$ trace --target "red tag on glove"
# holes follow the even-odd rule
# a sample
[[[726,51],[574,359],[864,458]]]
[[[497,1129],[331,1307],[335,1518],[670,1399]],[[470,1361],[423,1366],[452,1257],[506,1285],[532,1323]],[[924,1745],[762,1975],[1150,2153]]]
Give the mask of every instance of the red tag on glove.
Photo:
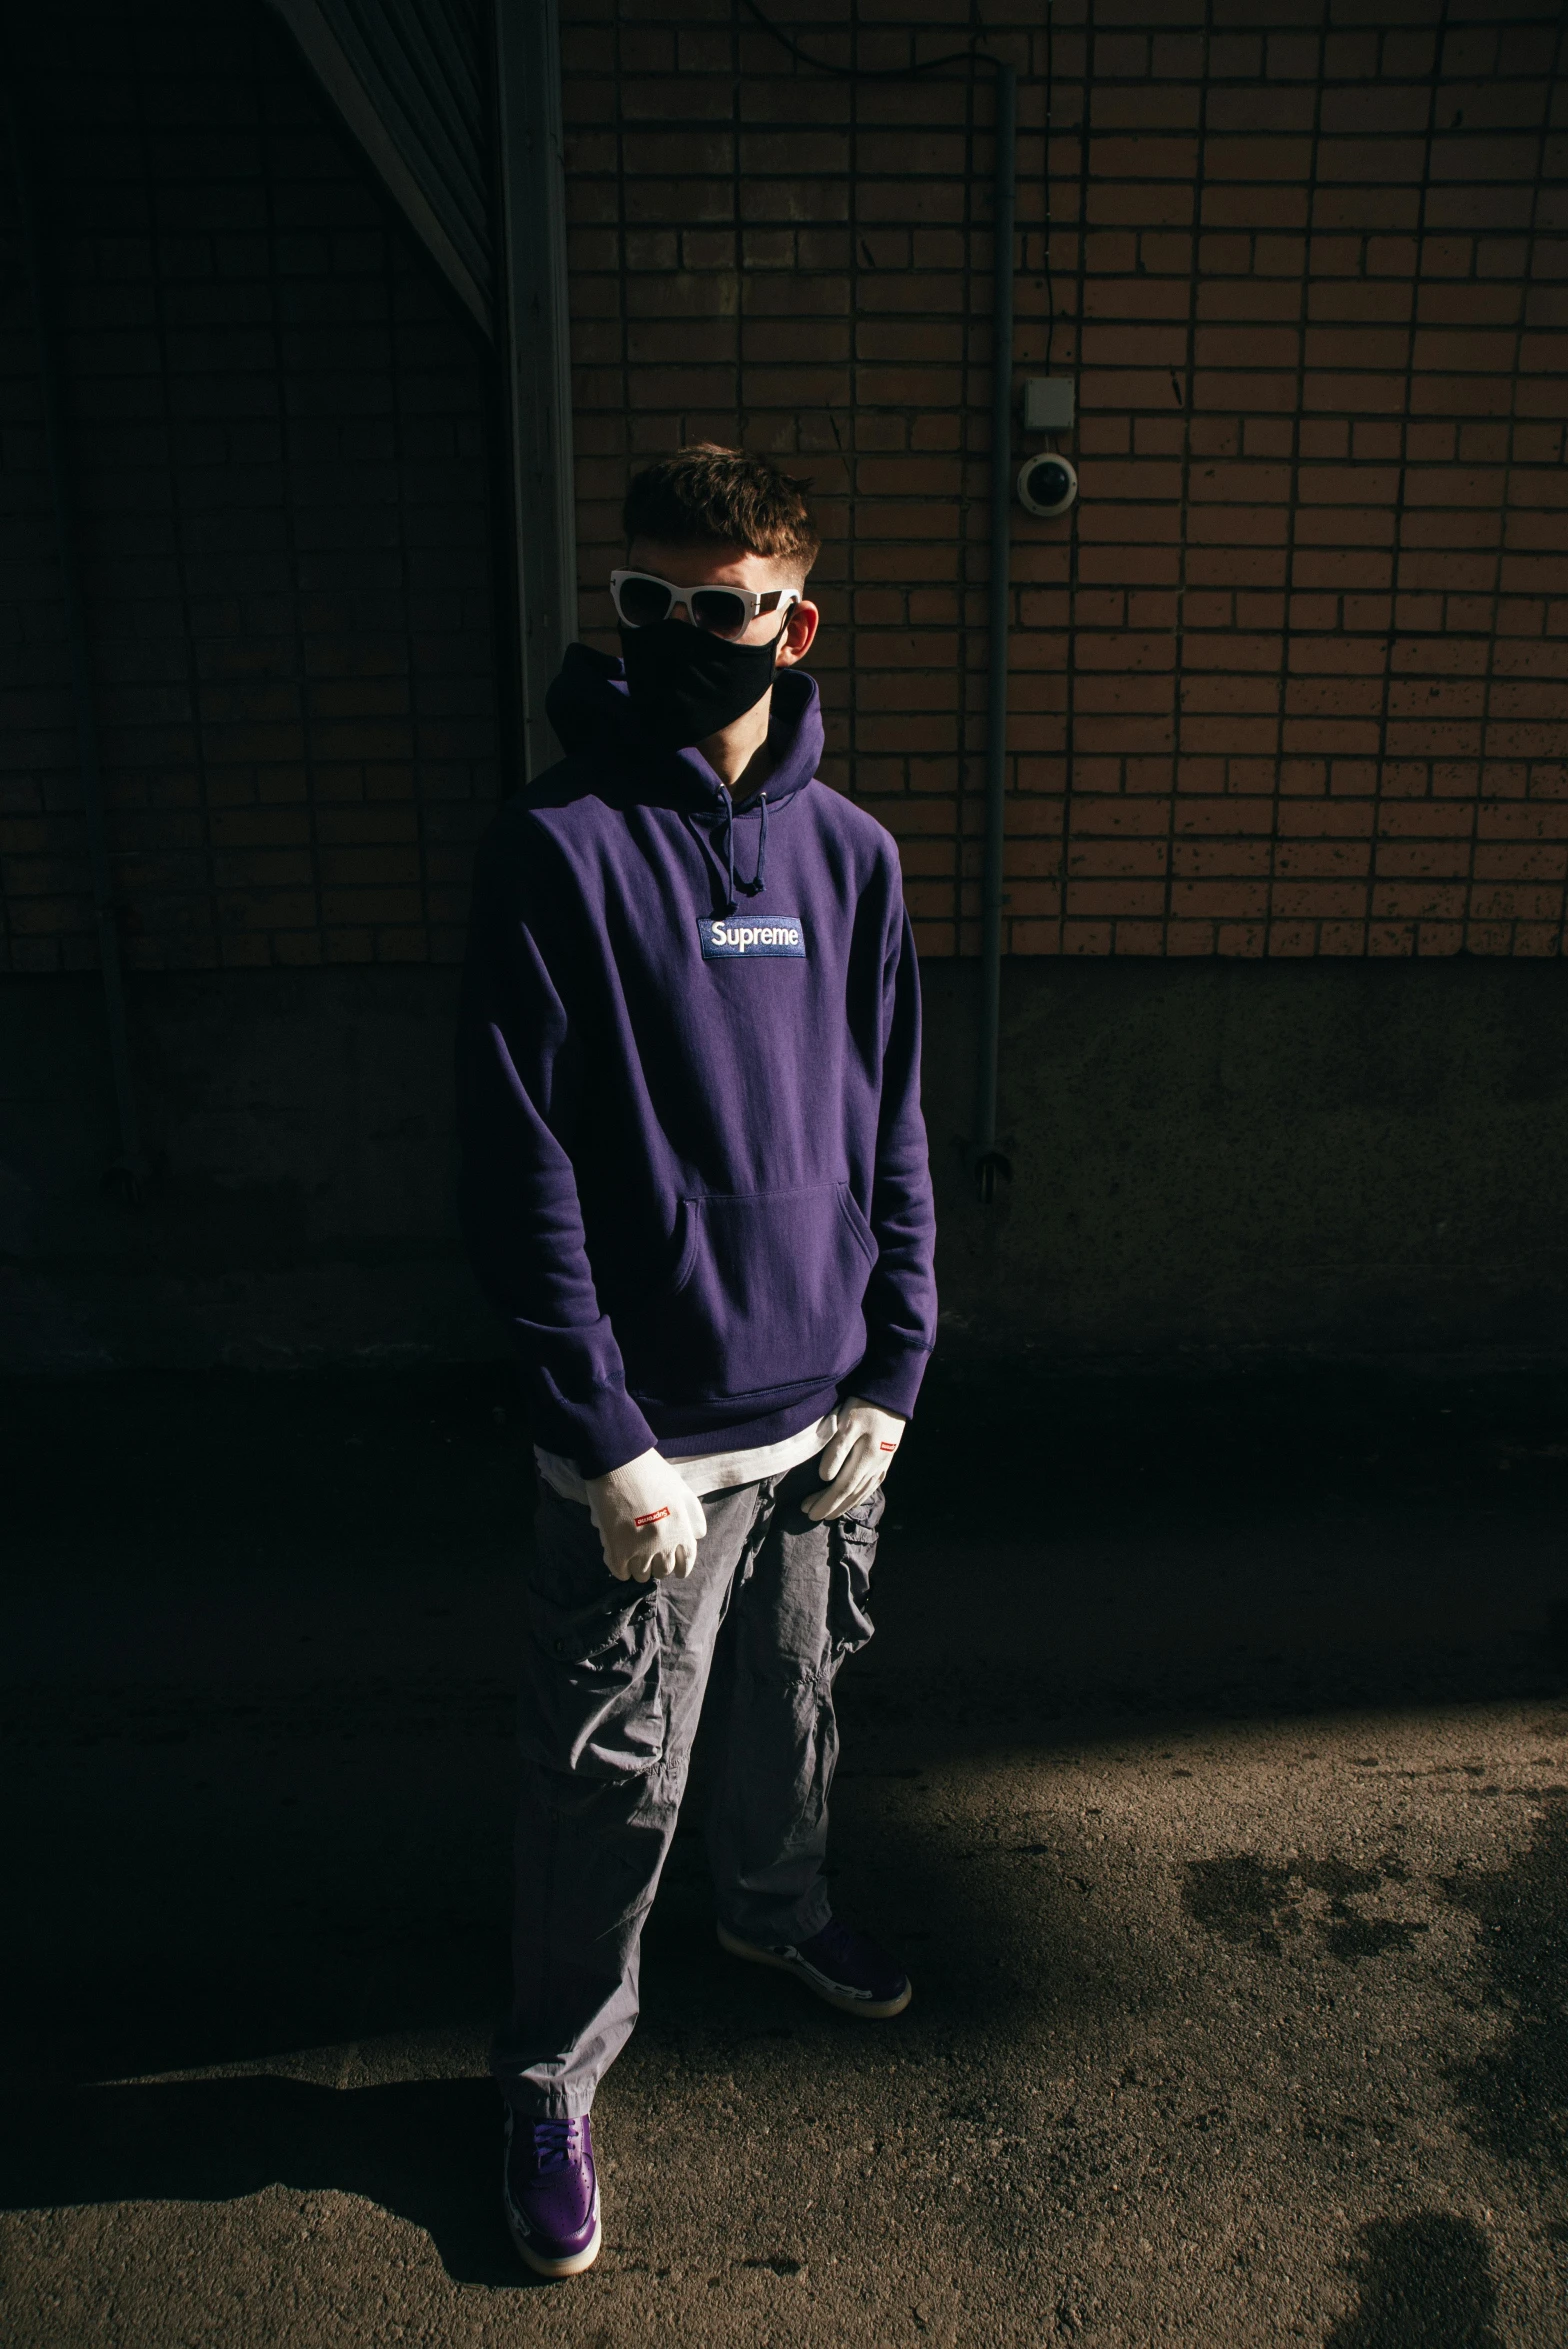
[[[634,1518],[634,1526],[639,1529],[652,1525],[670,1516],[671,1512],[667,1505],[652,1512]]]

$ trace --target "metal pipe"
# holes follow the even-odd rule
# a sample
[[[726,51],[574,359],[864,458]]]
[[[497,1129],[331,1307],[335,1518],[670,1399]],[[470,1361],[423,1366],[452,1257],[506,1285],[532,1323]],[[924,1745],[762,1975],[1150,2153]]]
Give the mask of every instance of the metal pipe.
[[[980,1035],[975,1132],[975,1172],[982,1199],[990,1200],[1001,1166],[997,1150],[997,1135],[1010,624],[1011,443],[1014,324],[1014,262],[1017,76],[1014,67],[1003,64],[996,69],[994,182],[993,380],[991,434],[989,625]]]
[[[72,703],[76,727],[83,814],[89,854],[109,1052],[117,1114],[120,1154],[107,1171],[120,1182],[133,1202],[141,1197],[144,1174],[131,1064],[120,946],[109,853],[99,742],[71,490],[63,393],[44,263],[43,239],[13,72],[3,75],[24,255],[34,310],[47,456],[55,511]]]

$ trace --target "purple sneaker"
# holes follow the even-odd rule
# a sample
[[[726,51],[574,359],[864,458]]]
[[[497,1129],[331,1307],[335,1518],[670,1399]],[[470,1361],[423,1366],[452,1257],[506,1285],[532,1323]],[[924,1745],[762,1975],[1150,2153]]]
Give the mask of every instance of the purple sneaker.
[[[766,1947],[748,1943],[719,1924],[716,1930],[721,1947],[737,1957],[791,1972],[828,2005],[864,2018],[881,2019],[899,2015],[910,2003],[913,1987],[901,1968],[870,1940],[834,1918],[820,1932],[796,1946]]]
[[[507,2111],[503,2188],[504,2207],[513,2242],[525,2264],[542,2277],[560,2278],[578,2274],[594,2264],[601,2247],[600,2207],[589,2118],[529,2120]]]

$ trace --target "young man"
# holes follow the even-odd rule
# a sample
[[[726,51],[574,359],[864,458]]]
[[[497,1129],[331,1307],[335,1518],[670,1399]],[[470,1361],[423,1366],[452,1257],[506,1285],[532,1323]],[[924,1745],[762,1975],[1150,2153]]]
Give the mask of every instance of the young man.
[[[831,1690],[839,1662],[871,1635],[866,1604],[885,1474],[915,1400],[934,1332],[933,1211],[918,1091],[919,987],[894,842],[871,818],[815,779],[823,735],[815,683],[799,669],[819,623],[803,588],[818,546],[801,485],[743,452],[699,445],[639,474],[626,497],[627,569],[610,574],[624,659],[572,646],[547,706],[567,756],[507,806],[480,849],[458,1053],[465,1231],[480,1280],[506,1317],[525,1368],[543,1492],[528,1597],[516,1870],[515,1999],[494,2066],[508,2102],[505,2209],[522,2258],[541,2275],[578,2273],[596,2258],[601,2236],[589,2114],[597,2084],[636,2023],[640,1932],[671,1840],[705,1692],[716,1768],[708,1831],[720,1944],[736,1957],[790,1971],[831,2004],[876,2019],[899,2013],[912,1993],[901,1968],[832,1914],[822,1872],[836,1737]]]

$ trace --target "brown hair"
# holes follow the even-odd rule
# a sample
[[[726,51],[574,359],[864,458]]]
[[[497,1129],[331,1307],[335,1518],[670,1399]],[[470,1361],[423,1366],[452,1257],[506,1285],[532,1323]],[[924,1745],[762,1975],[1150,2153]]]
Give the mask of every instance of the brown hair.
[[[627,542],[642,538],[670,545],[734,546],[758,555],[779,557],[806,577],[821,547],[806,498],[809,483],[784,474],[763,457],[712,443],[686,446],[634,475],[622,511]]]

